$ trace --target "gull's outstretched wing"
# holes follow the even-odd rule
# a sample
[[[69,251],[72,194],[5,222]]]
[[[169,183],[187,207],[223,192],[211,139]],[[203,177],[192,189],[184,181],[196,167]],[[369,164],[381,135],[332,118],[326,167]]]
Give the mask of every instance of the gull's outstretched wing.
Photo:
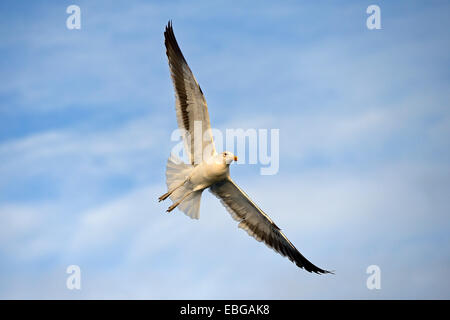
[[[314,272],[319,274],[332,272],[324,270],[316,266],[306,259],[294,246],[270,218],[229,178],[228,179],[217,183],[210,187],[210,191],[217,197],[230,213],[235,220],[239,221],[239,227],[247,231],[248,234],[259,241],[263,241],[266,245],[282,255],[287,257],[299,267],[304,269],[310,272]]]
[[[178,125],[180,129],[184,129],[186,133],[184,137],[185,147],[191,164],[199,164],[204,159],[208,158],[216,153],[212,134],[206,100],[201,89],[187,63],[178,45],[173,31],[171,22],[169,22],[164,32],[166,51],[172,79],[175,91],[176,103],[176,112]],[[194,130],[197,135],[203,135],[194,138]],[[197,126],[195,131],[193,126]]]

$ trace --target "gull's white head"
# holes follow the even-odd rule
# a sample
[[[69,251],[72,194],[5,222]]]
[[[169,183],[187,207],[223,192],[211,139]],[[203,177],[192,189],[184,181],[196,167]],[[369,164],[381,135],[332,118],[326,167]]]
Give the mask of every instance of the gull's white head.
[[[230,165],[233,161],[237,161],[238,160],[237,155],[236,157],[233,153],[226,151],[218,155],[221,159],[221,161],[227,165]]]

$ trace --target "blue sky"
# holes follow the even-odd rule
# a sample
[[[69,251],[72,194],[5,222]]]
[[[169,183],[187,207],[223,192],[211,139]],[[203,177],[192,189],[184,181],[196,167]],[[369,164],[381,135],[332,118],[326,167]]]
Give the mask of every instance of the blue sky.
[[[450,281],[447,275],[450,265],[450,118],[449,3],[445,1],[300,1],[246,1],[231,5],[228,1],[117,1],[113,5],[105,1],[1,1],[0,20],[0,298],[64,298],[210,299],[251,298],[284,299],[322,298],[345,299],[450,298]],[[157,203],[157,197],[165,192],[165,162],[174,144],[169,138],[176,126],[173,91],[163,45],[163,29],[169,19],[173,20],[175,35],[208,100],[212,126],[219,129],[233,128],[280,129],[280,171],[274,176],[259,175],[260,165],[234,165],[231,177],[268,213],[303,254],[320,267],[336,270],[334,277],[308,274],[242,232],[217,200],[208,191],[203,194],[200,221],[193,221],[179,211],[165,215],[166,203]],[[73,264],[81,266],[82,290],[66,289],[66,267]],[[66,7],[74,3],[81,7],[81,30],[66,29]],[[366,29],[366,8],[371,4],[380,5],[382,30]],[[381,290],[366,289],[366,268],[374,263],[381,268]]]

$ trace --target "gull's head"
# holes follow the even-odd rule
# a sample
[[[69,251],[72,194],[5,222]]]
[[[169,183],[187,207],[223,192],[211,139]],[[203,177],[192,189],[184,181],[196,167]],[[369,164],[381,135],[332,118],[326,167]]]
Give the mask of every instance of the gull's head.
[[[223,152],[219,155],[222,159],[222,160],[226,165],[230,165],[233,161],[237,161],[238,160],[237,155],[236,157],[233,153],[226,151],[224,152]]]

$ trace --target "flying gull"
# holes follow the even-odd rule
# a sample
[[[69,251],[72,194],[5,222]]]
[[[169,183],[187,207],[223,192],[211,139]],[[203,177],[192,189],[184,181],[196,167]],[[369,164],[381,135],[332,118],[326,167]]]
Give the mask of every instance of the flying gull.
[[[227,151],[219,154],[215,150],[206,100],[200,87],[186,61],[177,43],[170,20],[164,32],[166,50],[171,76],[175,90],[177,123],[183,134],[185,148],[190,163],[185,163],[173,155],[169,157],[166,169],[166,181],[168,192],[158,198],[161,202],[169,197],[174,202],[166,211],[170,212],[177,207],[188,216],[194,219],[198,219],[202,192],[207,188],[218,198],[235,220],[239,222],[238,227],[243,229],[256,240],[261,241],[280,254],[288,258],[299,267],[318,274],[331,273],[314,265],[299,252],[267,214],[264,213],[230,177],[229,166],[233,161],[237,161],[237,157],[232,153]],[[195,136],[195,129],[201,129],[203,136],[198,142]]]

